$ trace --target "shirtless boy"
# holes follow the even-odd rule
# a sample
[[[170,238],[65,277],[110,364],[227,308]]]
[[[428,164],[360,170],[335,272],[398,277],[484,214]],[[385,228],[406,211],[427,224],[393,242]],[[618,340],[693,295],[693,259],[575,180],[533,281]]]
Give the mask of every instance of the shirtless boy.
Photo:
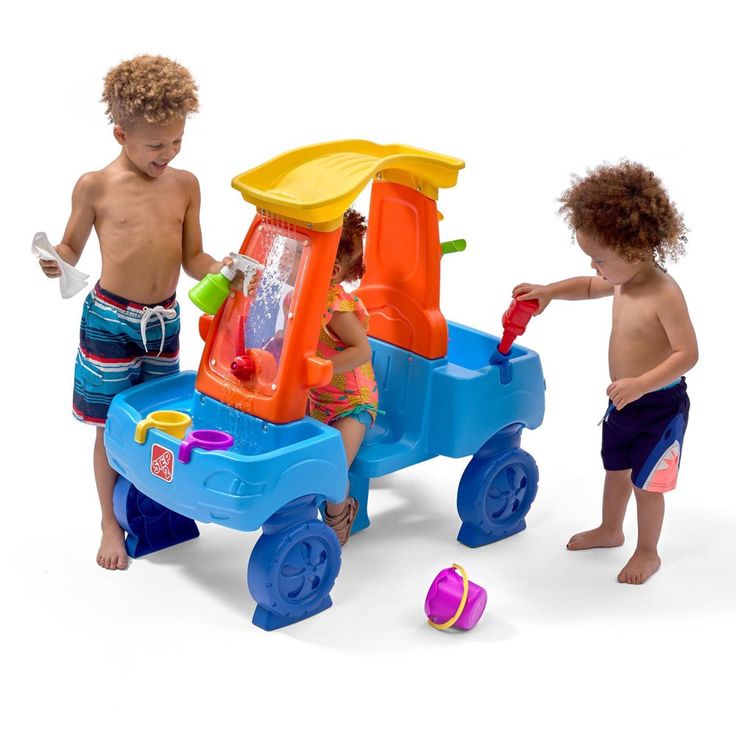
[[[661,567],[657,547],[664,515],[664,493],[675,488],[689,408],[684,374],[696,364],[698,357],[697,341],[682,291],[663,266],[668,257],[674,260],[684,252],[686,227],[658,178],[638,163],[624,162],[614,166],[601,165],[584,178],[577,178],[561,199],[561,212],[576,235],[578,246],[589,259],[596,276],[577,277],[546,285],[519,284],[512,293],[519,299],[539,299],[539,315],[553,299],[579,300],[613,296],[612,330],[609,343],[609,405],[603,425],[602,456],[606,473],[603,496],[602,522],[597,528],[573,535],[567,546],[570,550],[620,546],[624,543],[623,518],[633,489],[637,504],[638,538],[635,552],[618,576],[619,583],[642,584]]]
[[[125,569],[128,563],[123,532],[114,517],[112,499],[116,474],[107,461],[103,440],[107,411],[114,394],[139,382],[179,371],[179,309],[174,295],[181,267],[195,280],[218,271],[223,264],[203,252],[199,219],[200,195],[197,179],[189,172],[169,166],[180,150],[187,116],[198,109],[197,86],[187,69],[165,57],[144,55],[119,64],[106,75],[102,97],[115,139],[121,148],[119,156],[102,170],[84,174],[73,189],[71,214],[57,253],[66,262],[77,265],[93,226],[100,242],[102,266],[100,279],[86,299],[81,322],[80,343],[75,366],[73,409],[77,419],[97,426],[93,457],[95,478],[102,511],[102,539],[96,560],[105,569]],[[61,276],[56,261],[40,260],[41,267],[48,278]]]

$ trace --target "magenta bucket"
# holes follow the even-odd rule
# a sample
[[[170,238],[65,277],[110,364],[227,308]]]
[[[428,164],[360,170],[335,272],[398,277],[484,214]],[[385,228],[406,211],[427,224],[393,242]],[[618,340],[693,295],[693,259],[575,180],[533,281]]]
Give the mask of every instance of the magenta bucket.
[[[192,450],[196,448],[208,451],[229,449],[234,443],[234,439],[229,433],[217,430],[207,430],[204,429],[191,431],[181,443],[178,454],[179,461],[186,463],[190,462]]]
[[[487,594],[485,589],[469,580],[465,570],[459,565],[453,563],[452,567],[441,570],[433,581],[426,596],[424,609],[430,625],[438,629],[454,628],[468,630],[474,627],[484,612],[487,600]]]

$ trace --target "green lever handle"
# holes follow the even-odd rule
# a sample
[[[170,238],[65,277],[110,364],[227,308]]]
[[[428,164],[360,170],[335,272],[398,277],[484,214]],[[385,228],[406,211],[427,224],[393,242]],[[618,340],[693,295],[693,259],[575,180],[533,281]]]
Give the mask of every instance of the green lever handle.
[[[439,245],[441,245],[442,255],[448,254],[450,253],[461,252],[465,250],[467,245],[465,239],[457,239],[443,242]]]

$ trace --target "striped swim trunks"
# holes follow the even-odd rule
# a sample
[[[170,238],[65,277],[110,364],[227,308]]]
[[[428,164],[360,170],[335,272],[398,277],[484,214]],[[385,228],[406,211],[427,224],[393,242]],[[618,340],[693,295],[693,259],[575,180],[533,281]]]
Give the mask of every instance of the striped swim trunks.
[[[101,288],[98,282],[85,299],[80,326],[80,342],[75,365],[73,404],[74,415],[81,421],[100,426],[105,424],[109,407],[114,395],[138,383],[179,372],[179,308],[175,294],[159,304],[143,305],[115,295]]]

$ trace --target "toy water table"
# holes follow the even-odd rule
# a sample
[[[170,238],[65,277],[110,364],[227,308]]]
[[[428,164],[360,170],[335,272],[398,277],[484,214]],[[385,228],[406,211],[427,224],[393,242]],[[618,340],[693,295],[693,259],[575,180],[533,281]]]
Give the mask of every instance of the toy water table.
[[[369,480],[436,456],[473,456],[460,480],[457,504],[462,521],[458,541],[475,548],[525,529],[525,517],[537,492],[538,472],[533,458],[519,447],[522,429],[538,427],[544,414],[544,383],[538,355],[515,344],[504,367],[488,364],[499,338],[445,320],[439,309],[441,244],[436,203],[439,189],[455,186],[463,161],[411,147],[350,140],[298,148],[234,178],[233,185],[258,211],[239,251],[265,265],[254,294],[233,293],[214,316],[202,315],[199,328],[205,344],[199,369],[139,384],[114,397],[104,432],[109,461],[118,474],[113,503],[132,558],[198,537],[196,522],[212,522],[243,531],[263,530],[248,562],[248,587],[257,604],[252,623],[270,631],[321,612],[331,605],[330,593],[341,566],[341,549],[333,532],[319,519],[318,508],[324,501],[339,502],[345,498],[348,476],[343,446],[338,431],[305,415],[308,391],[331,380],[331,362],[319,359],[315,352],[344,212],[371,179],[372,187],[366,244],[366,273],[358,293],[371,313],[370,334],[381,412],[350,470],[350,492],[361,502],[354,532],[367,527]],[[154,412],[178,412],[191,419],[190,434],[180,437],[145,419]],[[234,444],[199,444],[189,438],[230,435]]]

